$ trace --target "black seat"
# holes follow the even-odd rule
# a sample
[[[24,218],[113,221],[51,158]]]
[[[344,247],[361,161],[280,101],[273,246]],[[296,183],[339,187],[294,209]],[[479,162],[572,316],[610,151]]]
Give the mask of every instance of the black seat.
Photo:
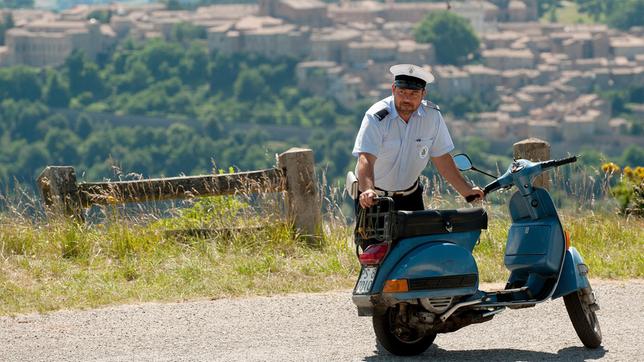
[[[486,211],[482,208],[463,208],[454,210],[434,210],[412,211],[397,211],[394,218],[395,222],[392,233],[394,239],[426,235],[472,231],[476,230],[487,229],[488,220]]]

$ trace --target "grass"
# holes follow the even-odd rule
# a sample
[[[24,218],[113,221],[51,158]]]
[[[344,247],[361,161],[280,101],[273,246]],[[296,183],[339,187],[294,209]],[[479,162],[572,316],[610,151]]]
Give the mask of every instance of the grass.
[[[571,25],[578,24],[593,24],[597,23],[592,17],[587,14],[578,12],[578,5],[573,1],[563,1],[561,7],[556,9],[553,18],[553,14],[549,12],[543,15],[540,20],[541,22],[546,23],[551,22],[551,20],[555,20],[554,22]]]
[[[295,292],[316,292],[353,287],[359,270],[352,243],[350,227],[329,216],[325,238],[312,243],[294,233],[290,227],[266,210],[280,209],[273,205],[261,211],[248,207],[248,200],[237,198],[204,198],[191,207],[177,211],[172,218],[162,218],[147,211],[142,215],[131,217],[122,210],[103,210],[105,217],[99,222],[82,226],[65,220],[47,220],[8,213],[0,214],[0,315],[74,308],[87,308],[120,303],[133,303],[151,301],[179,301],[204,298],[212,299],[256,295],[268,295]],[[644,221],[640,219],[625,219],[614,214],[572,213],[561,216],[573,236],[573,245],[578,248],[591,268],[591,278],[644,278]],[[508,274],[503,264],[504,244],[509,223],[505,214],[496,207],[490,207],[490,227],[482,236],[474,253],[484,282],[504,281]],[[166,231],[176,229],[230,226],[234,219],[238,226],[268,225],[260,229],[221,231],[205,237],[170,236]]]
[[[632,218],[626,218],[613,214],[599,214],[590,212],[576,213],[564,210],[560,215],[564,228],[571,234],[571,245],[579,251],[590,269],[590,278],[617,279],[640,278],[644,277],[644,219]],[[505,248],[505,242],[510,221],[503,213],[493,212],[491,216],[488,230],[484,231],[474,254],[479,268],[481,281],[486,282],[497,282],[507,280],[509,274],[502,261]]]

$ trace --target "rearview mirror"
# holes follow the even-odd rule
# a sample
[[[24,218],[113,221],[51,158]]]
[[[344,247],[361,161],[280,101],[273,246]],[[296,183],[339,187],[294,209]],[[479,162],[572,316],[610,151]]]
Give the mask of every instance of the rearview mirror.
[[[472,163],[469,157],[465,154],[458,154],[453,157],[453,159],[457,167],[460,171],[464,171],[472,169]]]

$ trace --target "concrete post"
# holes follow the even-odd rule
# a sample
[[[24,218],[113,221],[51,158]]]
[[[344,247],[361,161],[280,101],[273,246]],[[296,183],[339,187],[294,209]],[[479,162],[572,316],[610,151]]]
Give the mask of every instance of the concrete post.
[[[544,161],[550,159],[550,145],[548,142],[535,138],[530,138],[518,142],[513,145],[513,155],[515,159],[527,159],[531,161]],[[545,188],[547,189],[550,185],[548,175],[547,171],[535,179],[534,186]]]
[[[311,236],[321,236],[321,204],[318,195],[314,170],[314,159],[312,149],[292,148],[278,156],[278,168],[283,170],[286,180],[287,216],[288,220],[294,223],[295,228],[304,235]]]
[[[46,205],[48,209],[56,214],[68,216],[79,222],[84,222],[84,218],[83,211],[76,181],[76,177],[74,168],[69,166],[49,166],[37,177],[37,182],[41,190]]]

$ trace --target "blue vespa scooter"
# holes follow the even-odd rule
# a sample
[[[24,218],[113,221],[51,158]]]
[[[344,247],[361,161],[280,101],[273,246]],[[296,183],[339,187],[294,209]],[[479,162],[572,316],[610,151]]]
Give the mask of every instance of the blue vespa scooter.
[[[391,353],[398,355],[416,355],[422,353],[432,344],[438,333],[452,332],[470,324],[488,321],[507,308],[512,309],[531,307],[547,300],[563,297],[568,314],[579,337],[586,347],[595,348],[601,345],[602,336],[596,312],[599,308],[588,279],[588,269],[578,251],[569,245],[569,237],[564,231],[551,197],[545,189],[532,186],[534,179],[547,170],[576,161],[576,156],[564,159],[534,162],[523,159],[515,160],[504,174],[485,187],[485,194],[501,189],[518,188],[509,201],[509,209],[512,222],[508,234],[504,262],[511,274],[504,290],[486,292],[479,289],[479,273],[472,253],[482,230],[487,228],[487,214],[483,208],[471,208],[452,210],[396,211],[393,207],[393,199],[380,197],[376,206],[359,212],[356,228],[356,241],[358,257],[362,267],[352,298],[360,316],[372,316],[374,329],[378,342]],[[475,169],[466,155],[458,155],[453,158],[460,170]]]

